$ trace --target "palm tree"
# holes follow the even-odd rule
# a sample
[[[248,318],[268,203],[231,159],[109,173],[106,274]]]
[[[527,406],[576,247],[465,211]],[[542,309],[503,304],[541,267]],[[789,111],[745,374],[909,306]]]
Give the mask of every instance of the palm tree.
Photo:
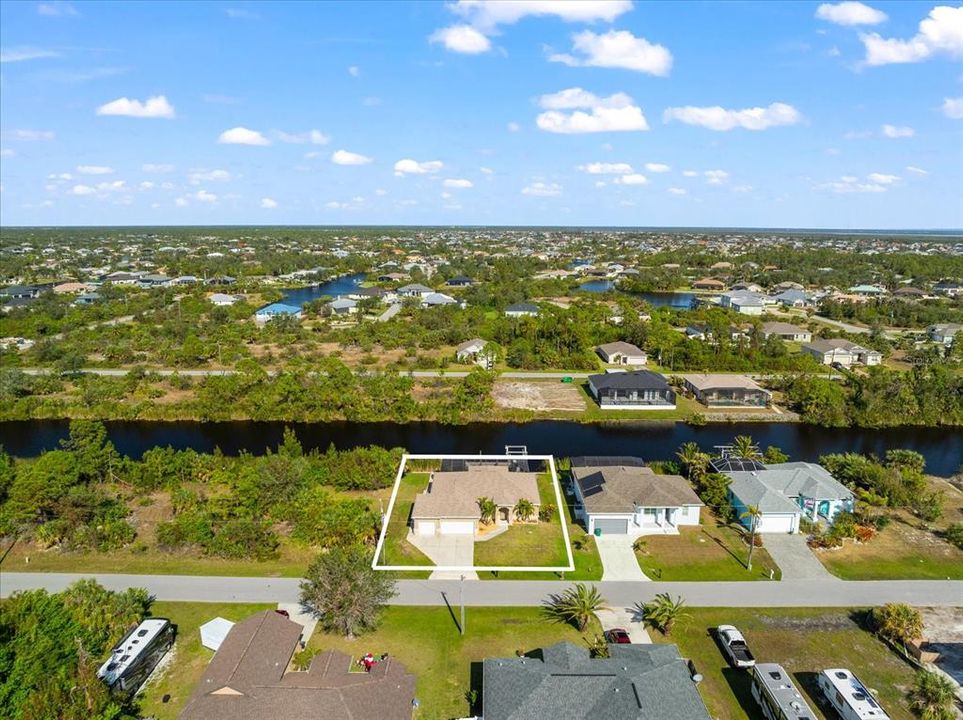
[[[749,505],[746,509],[740,516],[740,519],[749,519],[750,531],[748,556],[747,561],[747,570],[752,571],[752,556],[755,543],[756,530],[758,525],[758,521],[763,516],[758,506]]]
[[[517,518],[527,522],[535,513],[534,505],[526,498],[519,499],[514,508],[514,512]]]
[[[595,586],[588,586],[582,583],[577,583],[560,594],[551,596],[545,607],[546,611],[556,622],[571,623],[575,625],[580,632],[585,630],[589,622],[596,612],[604,607],[604,600]]]
[[[874,608],[872,612],[872,619],[878,634],[892,642],[902,644],[905,653],[907,643],[922,637],[923,631],[922,615],[918,610],[905,603],[889,603],[883,606]]]
[[[642,611],[646,622],[660,630],[666,636],[670,635],[673,625],[677,621],[689,616],[685,611],[685,602],[681,596],[674,600],[668,593],[660,593],[649,603],[642,605]]]
[[[758,460],[761,456],[759,452],[758,447],[750,436],[741,435],[735,437],[733,443],[733,452],[737,457],[748,460]]]
[[[951,708],[954,696],[954,689],[952,684],[944,677],[922,669],[917,675],[914,686],[910,694],[912,699],[912,707],[919,712],[922,720],[953,720],[954,714]]]
[[[493,499],[488,497],[481,497],[476,500],[480,510],[481,519],[484,524],[491,524],[494,522],[497,511],[497,506]]]
[[[689,478],[696,481],[705,473],[710,458],[707,454],[702,452],[699,447],[695,442],[688,442],[680,446],[677,456],[685,467]]]

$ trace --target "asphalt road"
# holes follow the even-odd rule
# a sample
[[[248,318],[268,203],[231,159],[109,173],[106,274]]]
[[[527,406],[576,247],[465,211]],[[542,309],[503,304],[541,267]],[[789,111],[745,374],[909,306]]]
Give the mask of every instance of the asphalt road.
[[[889,602],[905,602],[916,606],[946,607],[963,606],[963,581],[842,581],[834,578],[822,580],[735,582],[595,582],[606,601],[613,607],[630,607],[663,592],[683,596],[687,604],[694,607],[849,607],[877,605]],[[235,577],[36,573],[0,572],[0,598],[21,590],[43,588],[56,593],[80,578],[92,577],[109,589],[120,590],[130,587],[144,587],[158,599],[171,601],[252,603],[297,602],[299,580],[291,578],[243,578]],[[471,606],[539,606],[552,594],[560,592],[572,584],[560,581],[465,581],[464,604]],[[432,606],[458,603],[461,582],[455,580],[402,580],[397,583],[398,594],[390,604],[417,606]]]

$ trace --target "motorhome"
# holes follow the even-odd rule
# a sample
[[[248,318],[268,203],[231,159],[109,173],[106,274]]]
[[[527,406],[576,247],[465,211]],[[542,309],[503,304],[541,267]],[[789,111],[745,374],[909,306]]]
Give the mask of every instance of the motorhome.
[[[112,650],[110,657],[99,668],[97,676],[105,682],[110,689],[129,695],[135,694],[170,648],[174,642],[175,628],[166,618],[148,618],[130,630]]]
[[[752,679],[751,694],[762,710],[762,716],[768,720],[816,720],[816,716],[793,683],[789,675],[781,665],[770,663],[757,663],[752,670]]]
[[[842,720],[889,720],[889,716],[879,704],[872,694],[855,675],[845,668],[826,669],[818,675],[817,682],[820,689],[828,701],[839,714]]]

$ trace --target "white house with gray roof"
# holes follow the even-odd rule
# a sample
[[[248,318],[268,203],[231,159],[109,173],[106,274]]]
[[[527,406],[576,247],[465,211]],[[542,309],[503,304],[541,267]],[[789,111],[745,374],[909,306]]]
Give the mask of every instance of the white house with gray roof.
[[[482,670],[482,720],[709,720],[710,716],[689,671],[688,665],[674,644],[609,644],[610,658],[592,658],[588,648],[563,642],[542,649],[539,656],[484,659]]]
[[[763,513],[757,522],[756,531],[760,533],[784,533],[793,534],[799,532],[800,521],[803,516],[815,522],[821,520],[830,524],[840,511],[852,511],[855,499],[853,493],[820,465],[806,462],[790,462],[762,466],[760,470],[725,472],[730,478],[729,495],[737,516],[745,526],[749,527],[750,519],[741,517],[750,505],[756,507]]]

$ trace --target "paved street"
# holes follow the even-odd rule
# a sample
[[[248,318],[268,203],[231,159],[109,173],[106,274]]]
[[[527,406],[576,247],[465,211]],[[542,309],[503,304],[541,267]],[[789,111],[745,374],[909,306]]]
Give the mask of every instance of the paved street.
[[[683,596],[690,606],[703,607],[846,607],[875,605],[890,602],[905,602],[920,606],[942,607],[963,606],[963,581],[876,581],[854,582],[832,579],[743,582],[596,582],[606,601],[616,607],[630,607],[663,592]],[[19,590],[41,588],[57,593],[79,578],[92,577],[109,589],[120,590],[130,587],[144,587],[159,599],[177,601],[257,603],[270,602],[297,602],[299,580],[291,578],[255,578],[188,576],[157,576],[105,574],[0,573],[0,597]],[[474,606],[539,606],[551,594],[560,592],[572,584],[567,581],[465,581],[465,603]],[[442,592],[457,598],[459,580],[400,580],[397,585],[398,594],[391,603],[400,605],[427,606],[444,604]]]

